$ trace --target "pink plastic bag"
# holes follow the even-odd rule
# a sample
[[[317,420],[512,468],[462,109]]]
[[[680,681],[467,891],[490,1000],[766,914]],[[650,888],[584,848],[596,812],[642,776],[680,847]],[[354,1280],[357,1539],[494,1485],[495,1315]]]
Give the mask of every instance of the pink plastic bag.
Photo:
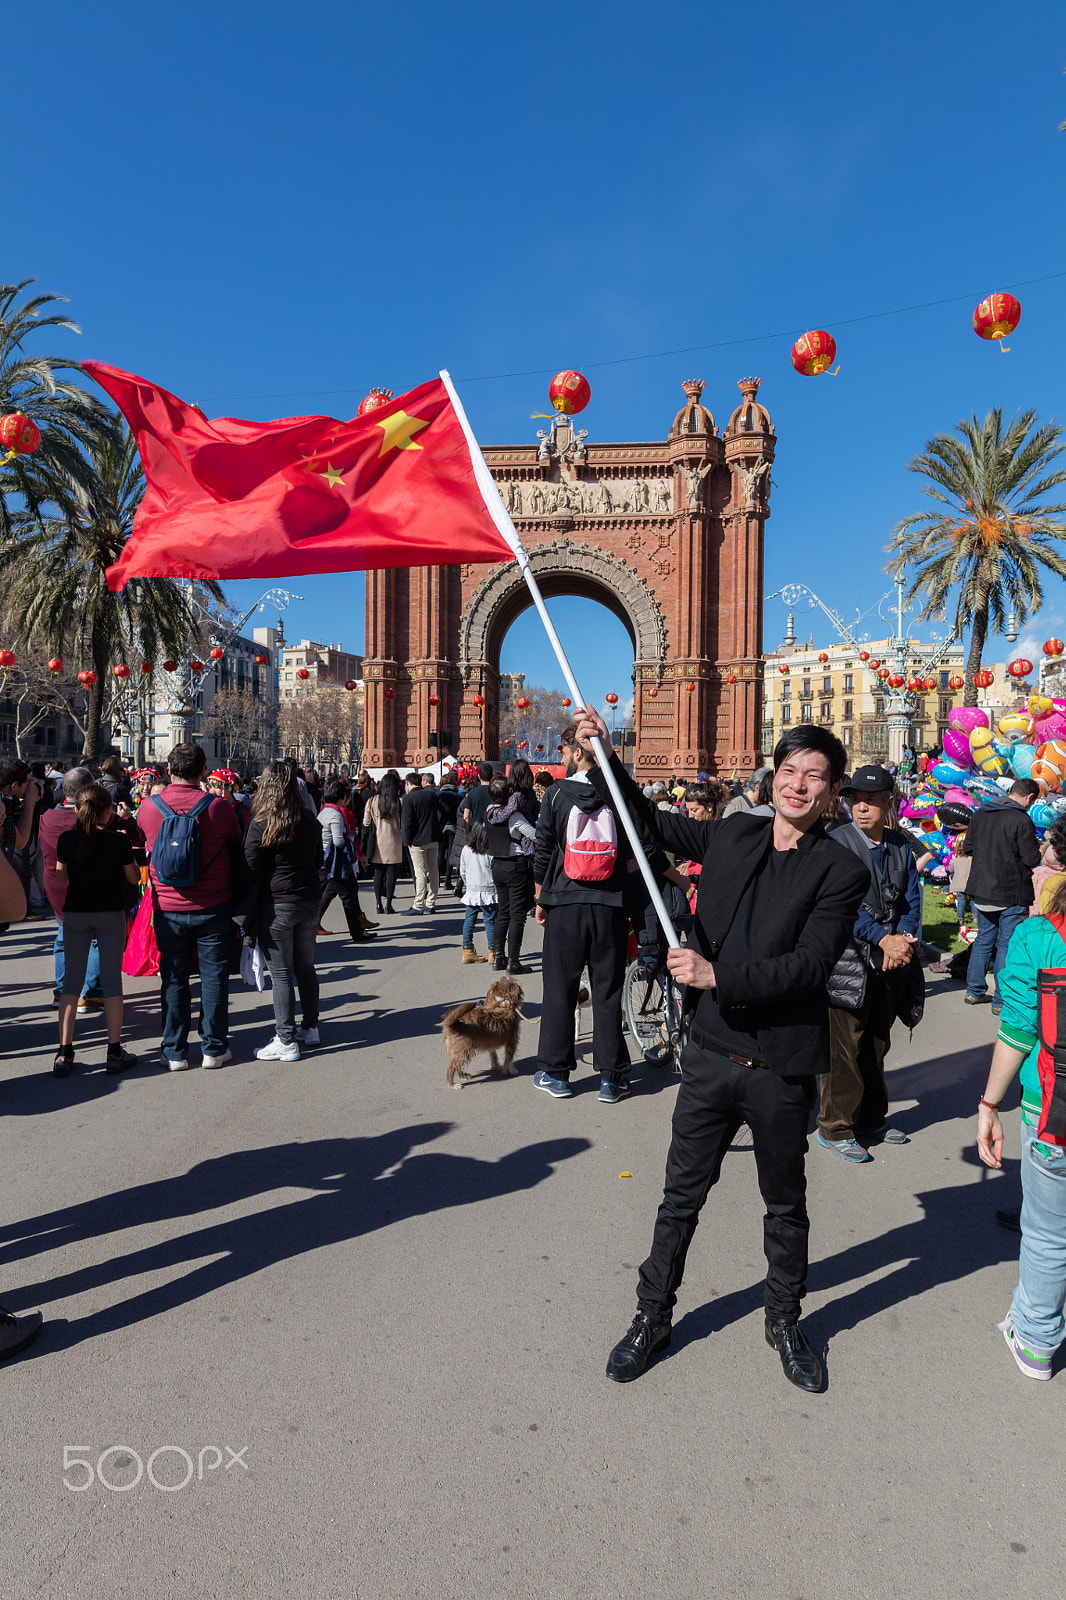
[[[143,896],[129,931],[122,966],[123,973],[132,976],[157,976],[159,972],[159,954],[152,921],[153,910],[151,889],[147,889]]]

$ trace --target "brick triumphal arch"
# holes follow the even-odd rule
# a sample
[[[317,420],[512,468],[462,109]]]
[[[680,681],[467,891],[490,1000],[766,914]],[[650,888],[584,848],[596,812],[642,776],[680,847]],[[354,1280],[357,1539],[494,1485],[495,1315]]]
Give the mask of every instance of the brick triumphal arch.
[[[707,769],[727,775],[756,767],[760,756],[763,548],[776,436],[768,412],[757,400],[760,379],[741,379],[741,401],[721,434],[702,400],[703,382],[684,382],[685,403],[662,442],[594,444],[572,418],[556,417],[536,444],[484,450],[546,596],[573,594],[600,600],[626,624],[634,647],[635,773],[643,779]],[[389,570],[366,574],[365,761],[373,766],[425,764],[437,758],[441,742],[456,754],[498,758],[500,648],[509,626],[531,602],[515,563]]]

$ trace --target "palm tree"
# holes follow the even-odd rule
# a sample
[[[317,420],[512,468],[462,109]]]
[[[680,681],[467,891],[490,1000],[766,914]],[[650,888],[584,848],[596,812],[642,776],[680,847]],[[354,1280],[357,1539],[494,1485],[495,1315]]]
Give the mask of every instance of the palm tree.
[[[957,590],[955,614],[956,633],[972,628],[966,668],[965,705],[976,704],[975,674],[980,668],[990,620],[997,632],[1005,631],[1007,611],[1013,610],[1020,625],[1042,605],[1041,567],[1066,578],[1066,557],[1053,543],[1066,539],[1065,505],[1048,503],[1045,497],[1066,482],[1066,471],[1050,469],[1063,450],[1062,429],[1054,422],[1038,427],[1034,410],[1013,417],[1004,431],[1001,409],[994,408],[981,423],[975,414],[957,423],[954,434],[938,433],[907,468],[932,481],[924,492],[937,506],[901,520],[886,548],[893,554],[886,568],[900,583],[910,574],[907,600],[922,597],[921,618],[944,617],[951,594]]]
[[[11,535],[0,543],[0,577],[7,581],[7,604],[22,637],[36,639],[61,655],[69,648],[97,674],[91,689],[83,755],[94,758],[99,752],[103,704],[111,666],[135,651],[152,664],[161,654],[179,655],[198,631],[187,588],[169,578],[131,578],[117,595],[107,589],[105,570],[119,559],[144,489],[144,478],[135,442],[121,418],[107,410],[71,472],[61,470],[50,498],[55,510],[25,504],[10,514]],[[203,581],[199,587],[221,602],[223,593],[218,583]]]
[[[36,454],[17,457],[0,468],[0,539],[11,533],[12,502],[33,512],[62,495],[67,482],[79,481],[85,462],[85,456],[108,413],[106,405],[73,382],[60,380],[56,374],[78,367],[72,360],[29,353],[25,347],[28,340],[48,328],[57,327],[79,332],[77,324],[60,314],[41,315],[45,309],[60,302],[62,297],[43,293],[16,303],[20,294],[35,280],[27,279],[15,284],[0,285],[0,414],[22,410],[41,430],[41,442]]]

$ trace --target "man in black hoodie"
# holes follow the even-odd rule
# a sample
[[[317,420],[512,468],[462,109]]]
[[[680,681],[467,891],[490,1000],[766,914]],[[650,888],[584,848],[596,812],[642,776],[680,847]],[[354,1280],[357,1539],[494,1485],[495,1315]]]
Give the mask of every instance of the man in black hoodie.
[[[569,1075],[575,1068],[575,1009],[582,970],[588,966],[593,1014],[595,1072],[600,1078],[599,1101],[614,1104],[628,1095],[629,1054],[623,1037],[622,997],[629,921],[626,905],[637,869],[612,803],[591,780],[599,775],[593,755],[578,742],[573,723],[563,731],[561,743],[567,776],[547,789],[538,818],[533,862],[537,921],[544,929],[542,967],[544,996],[534,1085],[557,1098],[570,1097]],[[565,865],[571,814],[577,810],[589,818],[602,811],[610,813],[617,843],[610,875],[599,881],[578,880],[568,875]],[[652,864],[662,871],[669,863],[660,851]]]
[[[967,970],[967,1005],[987,1003],[986,974],[991,965],[994,971],[993,1013],[998,1015],[1001,1008],[1000,974],[1005,964],[1009,942],[1016,927],[1026,918],[1034,897],[1032,870],[1041,860],[1034,826],[1027,812],[1041,791],[1034,780],[1018,779],[1002,799],[994,799],[976,811],[966,833],[962,854],[972,857],[967,890],[978,914],[978,934],[971,948]]]

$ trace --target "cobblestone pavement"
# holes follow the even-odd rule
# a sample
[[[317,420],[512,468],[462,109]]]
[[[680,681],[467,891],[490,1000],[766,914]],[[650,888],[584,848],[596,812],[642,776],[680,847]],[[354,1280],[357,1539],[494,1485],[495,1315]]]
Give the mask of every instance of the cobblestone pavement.
[[[961,1006],[961,985],[933,979],[925,1024],[890,1057],[893,1118],[913,1139],[858,1170],[811,1146],[812,1262],[805,1326],[827,1358],[828,1393],[812,1397],[789,1387],[761,1332],[761,1212],[750,1148],[740,1136],[689,1255],[672,1352],[629,1387],[606,1382],[605,1357],[632,1317],[635,1267],[645,1254],[660,1190],[676,1080],[638,1066],[630,1101],[600,1105],[590,1062],[569,1102],[535,1092],[530,1081],[542,994],[535,932],[519,1078],[447,1090],[437,1023],[446,1006],[484,992],[488,968],[459,965],[459,903],[446,896],[434,916],[388,919],[364,955],[339,934],[319,942],[323,1046],[295,1064],[256,1062],[253,1051],[272,1035],[269,1000],[235,983],[231,1067],[169,1075],[158,1065],[158,984],[132,981],[127,1036],[143,1063],[122,1078],[104,1076],[101,1019],[78,1019],[79,1070],[67,1081],[52,1078],[51,923],[13,927],[1,944],[3,1168],[0,1299],[17,1311],[39,1305],[49,1321],[34,1347],[3,1368],[3,1571],[8,1591],[32,1596],[433,1599],[731,1595],[771,1600],[991,1600],[1008,1588],[1056,1593],[1062,1573],[1066,1370],[1041,1388],[1018,1373],[997,1331],[1015,1280],[1017,1237],[995,1226],[994,1209],[1017,1200],[1017,1110],[1007,1116],[1009,1162],[1000,1177],[978,1165],[972,1139],[994,1019]]]

